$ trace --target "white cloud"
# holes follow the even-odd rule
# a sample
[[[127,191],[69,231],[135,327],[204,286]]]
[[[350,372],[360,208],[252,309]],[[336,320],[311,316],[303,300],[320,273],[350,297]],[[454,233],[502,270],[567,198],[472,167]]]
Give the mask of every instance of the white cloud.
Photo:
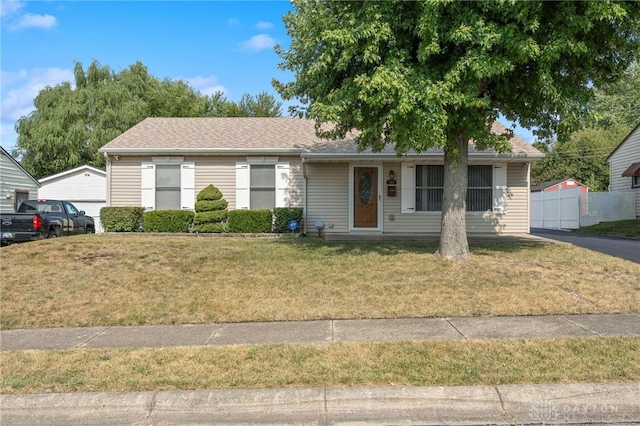
[[[270,22],[260,21],[256,24],[256,28],[264,30],[273,28],[273,24]]]
[[[73,71],[59,68],[48,68],[44,69],[21,70],[16,72],[10,71],[2,71],[2,97],[0,113],[0,133],[2,137],[2,146],[8,149],[15,141],[14,127],[17,120],[21,117],[30,114],[34,109],[33,101],[40,91],[48,86],[55,86],[65,81],[69,81],[73,82],[74,76]]]
[[[28,13],[20,16],[16,23],[10,26],[11,29],[15,30],[31,28],[50,29],[57,25],[57,20],[55,16],[49,15],[42,15],[32,14]]]
[[[236,18],[229,18],[228,20],[227,18],[227,23],[229,26],[233,26],[240,25],[240,20]]]
[[[228,90],[222,85],[218,84],[218,77],[213,76],[204,77],[200,76],[189,78],[183,79],[188,82],[193,88],[201,93],[201,94],[210,96],[219,91],[220,92],[224,93]]]
[[[12,0],[2,0],[0,3],[0,16],[3,18],[11,16],[16,14],[25,6],[24,2]]]
[[[276,42],[273,38],[266,34],[259,34],[252,37],[248,40],[242,43],[243,50],[251,52],[258,52],[262,50],[267,49],[273,48]]]

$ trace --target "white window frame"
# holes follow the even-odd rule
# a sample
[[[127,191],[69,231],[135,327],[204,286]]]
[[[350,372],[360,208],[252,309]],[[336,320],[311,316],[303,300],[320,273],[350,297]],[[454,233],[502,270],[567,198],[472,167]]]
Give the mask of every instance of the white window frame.
[[[290,163],[285,161],[279,161],[279,157],[247,157],[246,161],[236,162],[236,209],[250,209],[250,177],[251,175],[250,170],[252,165],[272,165],[275,170],[275,207],[290,207]]]
[[[416,213],[416,165],[421,165],[423,164],[405,163],[401,163],[401,213],[410,214]],[[507,163],[493,163],[493,207],[492,212],[495,214],[507,214],[507,197],[508,193],[507,178]],[[442,212],[420,211],[419,214],[427,214],[440,213]],[[469,211],[466,214],[483,214],[487,212]]]
[[[181,181],[181,210],[195,210],[195,162],[185,162],[183,157],[152,157],[152,162],[141,162],[141,205],[148,211],[155,210],[156,206],[156,195],[155,191],[156,179],[156,165],[180,165]]]

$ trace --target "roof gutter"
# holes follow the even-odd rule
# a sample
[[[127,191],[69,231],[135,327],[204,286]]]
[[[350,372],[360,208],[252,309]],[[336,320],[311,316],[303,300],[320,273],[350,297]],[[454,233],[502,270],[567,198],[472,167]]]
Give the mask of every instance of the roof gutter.
[[[385,159],[389,161],[396,160],[400,162],[410,160],[418,160],[426,158],[443,158],[443,152],[422,153],[418,154],[414,153],[410,153],[402,156],[398,156],[388,153],[369,153],[365,154],[347,153],[311,153],[305,152],[301,154],[302,159],[311,160],[336,160],[345,161],[350,160],[354,161],[363,160],[376,160]],[[469,159],[498,159],[502,160],[507,159],[521,160],[525,159],[530,160],[538,160],[544,158],[544,154],[540,153],[499,153],[469,152]]]
[[[110,155],[129,155],[142,154],[146,155],[153,154],[180,154],[203,155],[236,155],[257,154],[261,155],[268,154],[299,154],[304,151],[300,148],[212,148],[107,148],[103,147],[98,151]]]

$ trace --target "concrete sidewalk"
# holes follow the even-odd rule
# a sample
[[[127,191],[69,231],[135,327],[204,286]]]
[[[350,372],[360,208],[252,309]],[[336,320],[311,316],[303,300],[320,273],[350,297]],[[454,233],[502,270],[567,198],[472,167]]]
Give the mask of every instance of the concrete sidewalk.
[[[61,425],[280,425],[485,425],[560,424],[564,425],[605,424],[623,425],[640,424],[640,383],[613,383],[609,384],[520,385],[441,387],[337,388],[239,390],[61,394],[37,395],[0,395],[0,424],[5,425]]]
[[[0,425],[110,425],[199,424],[232,425],[242,424],[275,425],[305,424],[314,425],[419,425],[454,424],[462,425],[513,424],[640,424],[640,383],[521,385],[436,387],[340,388],[233,390],[15,395],[0,395]],[[447,340],[513,338],[558,338],[582,336],[640,336],[640,314],[618,314],[614,315],[572,315],[550,316],[398,319],[392,320],[329,320],[323,321],[123,327],[103,327],[37,330],[5,330],[0,332],[0,348],[4,350],[135,347],[208,346],[272,343],[324,343],[355,341]]]
[[[640,314],[611,314],[607,315],[568,315],[497,317],[429,318],[351,320],[329,320],[257,323],[223,323],[217,324],[105,327],[11,330],[0,330],[0,350],[57,350],[77,348],[211,346],[252,344],[305,343],[327,344],[338,342],[394,341],[445,340],[516,338],[554,338],[600,336],[640,336]]]

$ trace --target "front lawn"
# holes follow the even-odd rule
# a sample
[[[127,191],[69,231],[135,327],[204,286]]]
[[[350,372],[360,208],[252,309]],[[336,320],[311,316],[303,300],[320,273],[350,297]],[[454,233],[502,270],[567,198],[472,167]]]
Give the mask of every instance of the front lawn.
[[[2,329],[157,324],[330,319],[477,316],[640,312],[640,265],[569,245],[506,243],[471,244],[472,257],[469,263],[454,263],[435,258],[436,242],[327,242],[314,238],[267,239],[213,238],[136,235],[87,235],[34,242],[1,248],[1,295]]]
[[[626,220],[611,222],[604,222],[591,226],[579,228],[575,232],[605,235],[627,237],[640,239],[640,219],[634,219],[632,220]]]

